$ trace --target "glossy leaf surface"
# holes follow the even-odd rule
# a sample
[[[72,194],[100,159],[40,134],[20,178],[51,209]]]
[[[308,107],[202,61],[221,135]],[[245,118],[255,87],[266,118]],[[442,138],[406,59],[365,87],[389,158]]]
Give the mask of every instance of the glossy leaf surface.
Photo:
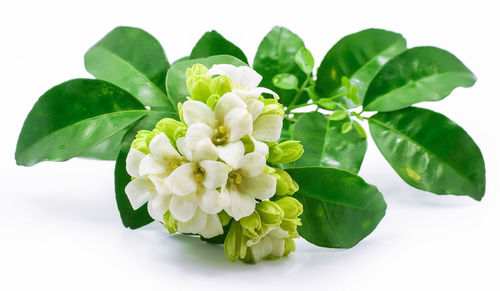
[[[373,231],[385,214],[386,204],[381,194],[375,186],[368,184],[361,178],[353,173],[333,168],[311,167],[286,169],[287,171],[300,186],[299,191],[293,195],[303,204],[304,211],[301,216],[302,224],[298,229],[300,235],[313,244],[324,247],[335,248],[351,248]]]
[[[289,90],[294,89],[298,89],[298,80],[294,75],[286,73],[282,73],[284,74],[279,74],[273,77],[273,84],[277,87],[283,89]]]
[[[16,152],[16,160],[18,165],[30,166],[42,161],[65,161],[86,152],[105,140],[126,128],[148,113],[139,101],[127,92],[107,82],[93,79],[74,79],[54,87],[41,96],[28,115],[24,123],[18,142]]]
[[[473,85],[476,79],[472,72],[459,60],[452,54],[444,50],[433,47],[417,47],[408,50],[391,60],[384,66],[373,80],[369,87],[363,104],[366,111],[392,111],[407,107],[419,102],[426,101],[437,101],[442,99],[449,95],[454,88],[461,87],[469,87]]]
[[[204,34],[196,44],[192,51],[191,50],[190,59],[194,59],[205,58],[216,55],[230,55],[235,57],[248,64],[248,60],[242,50],[231,42],[226,39],[220,34],[217,31],[213,30]]]
[[[103,141],[95,146],[89,150],[79,155],[79,157],[95,159],[115,161],[119,153],[120,149],[121,142],[125,134],[130,128],[126,128],[119,132],[118,132],[109,138]]]
[[[341,79],[344,75],[351,80],[351,85],[358,87],[358,96],[361,102],[371,81],[377,73],[387,61],[404,51],[406,48],[406,42],[401,34],[379,29],[368,29],[347,36],[338,41],[328,52],[319,66],[317,74],[316,91],[319,96],[324,98],[336,94],[339,89],[342,89]],[[355,104],[344,97],[342,102],[351,107],[355,107]]]
[[[136,210],[133,209],[125,193],[125,187],[131,180],[131,179],[126,170],[126,158],[132,142],[135,138],[136,133],[140,130],[150,130],[154,128],[157,122],[163,118],[169,117],[177,119],[177,115],[173,113],[163,112],[153,112],[142,119],[127,132],[121,143],[120,152],[116,161],[114,174],[115,178],[115,196],[121,219],[124,226],[132,229],[136,229],[146,225],[153,221],[147,210],[147,205],[145,205]]]
[[[196,64],[202,64],[210,69],[214,64],[231,64],[237,66],[247,66],[244,62],[232,56],[226,55],[219,55],[206,58],[182,61],[178,62],[169,69],[167,76],[166,84],[169,96],[173,103],[176,107],[179,102],[184,102],[189,94],[186,84],[186,70]]]
[[[160,44],[155,38],[146,32],[140,29],[131,27],[117,27],[108,34],[87,51],[85,55],[85,66],[87,71],[99,79],[105,80],[116,85],[129,92],[145,105],[157,108],[163,108],[170,111],[173,107],[166,94],[165,81],[167,71],[170,65]]]
[[[280,97],[280,103],[286,106],[291,102],[296,93],[295,91],[281,89],[273,85],[272,79],[276,75],[282,73],[287,73],[295,75],[299,81],[299,87],[304,82],[306,76],[295,62],[295,56],[299,50],[304,47],[303,41],[295,34],[286,28],[280,27],[274,27],[264,38],[260,44],[254,60],[253,68],[264,77],[259,86],[268,88],[276,92]],[[307,93],[304,93],[296,104],[299,104],[308,101]]]
[[[426,109],[412,107],[397,111],[385,113],[378,113],[369,119],[370,132],[377,146],[392,167],[404,181],[413,187],[438,194],[468,195],[477,200],[483,197],[485,189],[485,169],[483,157],[479,149],[472,139],[463,129],[443,115]]]
[[[301,116],[294,125],[291,139],[300,141],[304,148],[304,152],[300,159],[295,162],[295,167],[312,166],[320,166],[337,168],[356,173],[359,171],[366,151],[367,145],[366,139],[361,137],[356,131],[352,131],[345,134],[341,133],[342,124],[349,119],[337,121],[332,120],[320,113],[316,112],[311,112]]]

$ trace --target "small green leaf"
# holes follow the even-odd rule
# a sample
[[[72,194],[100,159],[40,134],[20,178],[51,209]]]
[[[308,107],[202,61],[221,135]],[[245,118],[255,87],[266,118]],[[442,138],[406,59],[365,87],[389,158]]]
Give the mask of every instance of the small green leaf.
[[[340,90],[346,90],[342,88],[341,79],[344,76],[350,79],[351,84],[359,89],[358,96],[361,102],[364,98],[366,90],[373,78],[386,62],[402,52],[406,49],[406,41],[400,34],[388,31],[377,29],[368,29],[347,36],[338,41],[328,52],[319,66],[317,74],[316,92],[321,97],[327,97],[338,94]],[[345,98],[340,101],[350,108],[357,106]]]
[[[337,103],[335,103],[332,99],[326,98],[322,98],[317,101],[317,103],[320,107],[325,109],[332,110],[336,108],[337,107]]]
[[[346,88],[346,89],[350,89],[351,88],[351,84],[349,78],[345,77],[347,76],[342,76],[341,81],[342,86]]]
[[[92,79],[74,79],[54,87],[41,96],[28,115],[25,121],[19,137],[15,156],[18,165],[30,166],[43,161],[65,161],[71,158],[81,155],[134,123],[139,119],[149,113],[140,102],[127,92],[105,81]]]
[[[173,103],[176,105],[185,101],[186,101],[186,96],[190,96],[186,86],[186,70],[196,64],[202,64],[210,69],[214,64],[231,64],[237,66],[247,66],[244,62],[232,56],[226,55],[219,55],[217,56],[213,56],[206,58],[182,61],[178,62],[170,68],[167,75],[166,84],[168,94]]]
[[[278,87],[279,88],[287,90],[298,89],[298,80],[296,76],[291,74],[285,73],[281,74],[279,74],[274,76],[272,80],[274,86]]]
[[[166,94],[165,81],[166,73],[170,66],[163,50],[159,42],[151,35],[141,29],[130,27],[117,27],[108,34],[87,51],[85,55],[85,66],[88,72],[97,78],[107,81],[129,92],[145,105],[170,111],[172,111],[173,107]]]
[[[341,129],[342,122],[329,119],[321,113],[315,112],[310,112],[299,117],[293,127],[291,139],[300,141],[304,148],[304,152],[301,158],[295,162],[294,167],[313,166],[318,166],[333,167],[346,170],[353,172],[359,171],[367,146],[366,139],[360,137],[357,133],[353,132],[342,134]]]
[[[332,112],[329,117],[330,120],[339,121],[345,119],[347,116],[347,112],[345,110],[341,109],[340,109]]]
[[[149,130],[153,129],[158,121],[168,117],[176,119],[178,118],[175,113],[161,112],[154,112],[140,120],[137,124],[126,133],[121,143],[120,152],[116,161],[114,174],[115,180],[115,197],[122,222],[124,226],[133,229],[139,228],[152,222],[153,220],[150,216],[147,210],[147,205],[145,205],[136,210],[133,209],[125,192],[125,187],[131,180],[131,179],[126,170],[126,158],[130,149],[130,145],[135,138],[136,133],[140,130]]]
[[[306,75],[310,75],[312,73],[314,66],[314,59],[311,53],[307,48],[303,47],[296,53],[295,58],[295,62],[299,67]]]
[[[355,129],[362,138],[366,138],[367,136],[366,132],[363,127],[359,123],[355,122],[353,122],[354,127]]]
[[[374,78],[367,91],[363,105],[365,110],[370,111],[392,111],[407,107],[419,102],[426,101],[437,101],[442,99],[449,95],[454,88],[461,87],[471,87],[475,82],[476,78],[470,70],[452,54],[444,50],[433,47],[415,47],[404,52],[387,63]]]
[[[370,132],[377,146],[386,159],[402,179],[413,187],[438,194],[467,195],[477,200],[481,200],[485,191],[485,170],[484,161],[480,150],[469,135],[458,125],[441,114],[425,109],[411,107],[397,111],[377,114],[369,119]]]
[[[350,132],[353,126],[352,122],[350,121],[346,121],[348,122],[343,123],[341,128],[341,132],[342,134],[346,134],[346,133]]]
[[[300,186],[299,191],[293,195],[303,204],[304,211],[301,216],[302,226],[298,227],[299,234],[308,241],[319,246],[333,248],[349,248],[354,246],[373,231],[384,216],[386,211],[386,204],[381,194],[375,186],[368,184],[360,177],[352,173],[332,168],[307,167],[290,169],[286,170]]]
[[[288,73],[296,76],[300,85],[305,81],[306,75],[295,62],[295,56],[299,50],[305,46],[302,39],[288,29],[276,26],[263,39],[259,46],[254,61],[253,68],[264,77],[259,86],[268,88],[276,92],[280,97],[280,103],[286,106],[290,104],[296,93],[295,91],[281,89],[275,86],[272,81],[273,77],[278,74],[284,73]],[[308,101],[308,97],[305,91],[295,104],[301,104]]]
[[[216,55],[230,55],[236,57],[248,65],[248,61],[242,50],[232,43],[226,39],[220,34],[217,31],[213,30],[204,34],[196,44],[191,53],[189,59],[194,59],[205,58]]]

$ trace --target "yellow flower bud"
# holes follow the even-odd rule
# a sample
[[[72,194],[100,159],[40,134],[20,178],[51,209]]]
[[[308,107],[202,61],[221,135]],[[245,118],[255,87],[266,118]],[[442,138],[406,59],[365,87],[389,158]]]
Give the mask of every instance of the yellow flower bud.
[[[222,75],[213,79],[210,84],[210,92],[211,94],[215,94],[221,96],[225,95],[224,94],[232,91],[232,83],[228,76]]]
[[[275,168],[275,172],[270,174],[273,176],[277,179],[276,195],[293,195],[299,188],[298,184],[295,182],[287,172],[281,169]]]
[[[277,164],[283,163],[284,164],[294,162],[300,158],[304,151],[303,147],[299,141],[287,140],[289,141],[282,142],[270,148],[269,156],[267,160],[272,163]]]
[[[284,216],[284,212],[275,202],[269,201],[260,201],[256,206],[256,210],[260,216],[262,225],[269,227],[274,226],[280,225]]]
[[[259,236],[258,232],[261,228],[261,221],[259,215],[255,210],[251,215],[240,219],[240,224],[243,230],[243,234],[248,237],[250,238],[254,238]]]

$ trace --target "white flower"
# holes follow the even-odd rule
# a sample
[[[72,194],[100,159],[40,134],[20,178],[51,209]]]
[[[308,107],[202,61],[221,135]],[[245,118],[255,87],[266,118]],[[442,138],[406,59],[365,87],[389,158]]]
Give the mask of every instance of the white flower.
[[[255,152],[246,154],[239,162],[237,166],[228,175],[227,183],[223,187],[221,191],[222,195],[230,197],[230,203],[224,210],[236,220],[250,215],[255,209],[256,199],[268,199],[275,194],[277,181],[274,177],[264,172],[266,161],[264,156]]]
[[[278,140],[280,136],[283,122],[281,116],[275,114],[261,115],[264,107],[264,103],[258,99],[262,93],[272,94],[278,100],[278,96],[276,93],[269,89],[261,87],[257,87],[263,77],[249,67],[243,66],[237,67],[227,64],[221,64],[219,65],[213,65],[206,75],[210,76],[215,75],[225,75],[231,79],[235,88],[232,92],[243,100],[246,105],[247,111],[252,115],[253,125],[253,130],[252,135],[256,140],[264,142],[274,142]]]
[[[280,257],[284,256],[285,252],[285,239],[289,237],[289,233],[279,227],[273,228],[268,229],[266,234],[262,235],[258,240],[248,240],[247,245],[253,257],[255,263],[259,262],[267,256]]]

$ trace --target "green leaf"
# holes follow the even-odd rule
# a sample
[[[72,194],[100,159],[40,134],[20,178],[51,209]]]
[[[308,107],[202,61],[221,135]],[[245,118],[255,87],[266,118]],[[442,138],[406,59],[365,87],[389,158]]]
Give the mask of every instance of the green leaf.
[[[162,108],[170,111],[174,108],[166,95],[165,80],[169,64],[160,43],[152,36],[146,32],[140,29],[131,27],[117,27],[108,34],[87,51],[85,55],[85,66],[88,72],[99,79],[105,80],[116,85],[129,92],[146,106],[150,106],[156,108]]]
[[[42,161],[65,161],[88,151],[100,143],[126,128],[148,113],[141,103],[127,92],[105,81],[90,79],[74,79],[54,87],[41,96],[28,115],[25,121],[19,137],[15,156],[18,165],[30,166]]]
[[[401,178],[413,187],[438,194],[467,195],[477,200],[481,200],[485,191],[485,170],[484,161],[479,148],[465,131],[455,123],[443,115],[426,109],[412,107],[397,111],[385,113],[378,113],[369,119],[370,132],[377,146],[386,159]]]
[[[298,80],[296,76],[291,74],[285,73],[281,74],[278,74],[273,77],[272,81],[274,86],[278,87],[279,88],[287,90],[298,89]]]
[[[346,133],[350,132],[353,126],[351,121],[346,121],[348,122],[343,123],[341,128],[341,132],[342,134],[346,134]]]
[[[367,183],[360,177],[352,173],[332,168],[308,167],[290,169],[286,170],[299,185],[299,191],[293,195],[303,204],[304,211],[301,216],[302,224],[298,229],[300,235],[308,241],[319,246],[333,248],[349,248],[354,246],[373,231],[384,216],[386,209],[386,204],[381,194],[376,187]]]
[[[328,52],[319,66],[317,74],[316,92],[321,97],[327,97],[338,94],[342,90],[341,79],[344,75],[351,80],[352,85],[358,88],[358,96],[361,102],[372,79],[386,62],[402,52],[406,49],[406,41],[400,34],[388,31],[377,29],[368,29],[347,36],[338,41]],[[340,100],[350,108],[357,106],[353,103],[344,97]]]
[[[231,64],[237,66],[247,66],[244,62],[232,56],[226,55],[219,55],[217,56],[213,56],[206,58],[182,61],[175,63],[168,71],[166,83],[168,94],[173,103],[177,106],[178,103],[182,103],[186,100],[186,96],[190,96],[186,86],[186,70],[196,64],[202,64],[210,69],[214,64]]]
[[[335,121],[339,121],[345,119],[347,116],[347,112],[345,111],[346,110],[341,109],[333,111],[329,117],[329,119]]]
[[[350,132],[346,134],[341,134],[341,127],[343,122],[329,119],[325,116],[317,112],[311,112],[301,116],[294,125],[291,139],[301,141],[304,148],[304,152],[301,158],[295,162],[295,167],[310,166],[321,166],[338,168],[356,173],[358,172],[362,163],[367,146],[366,139],[362,138],[355,132]]]
[[[280,97],[280,101],[284,106],[289,105],[297,92],[281,89],[273,85],[272,79],[276,74],[287,73],[297,76],[300,85],[305,81],[306,76],[295,62],[295,56],[299,50],[304,47],[303,41],[296,35],[286,28],[276,26],[266,35],[260,44],[254,60],[253,68],[264,77],[259,86],[268,88],[276,92]],[[304,93],[296,104],[306,103],[308,99],[307,93]]]
[[[136,133],[140,130],[149,130],[153,129],[158,121],[167,117],[178,119],[177,115],[175,113],[163,112],[152,112],[152,113],[143,118],[133,127],[125,135],[121,143],[120,152],[116,161],[114,174],[115,178],[115,196],[121,219],[124,226],[132,229],[136,229],[146,225],[153,221],[147,210],[147,205],[145,205],[136,210],[133,209],[125,192],[125,187],[131,180],[131,179],[126,170],[126,158],[130,149],[130,145],[135,138]]]
[[[296,53],[295,57],[295,61],[296,63],[303,72],[307,75],[311,74],[314,67],[314,59],[311,53],[307,48],[303,47]]]
[[[355,129],[362,138],[366,138],[367,136],[366,132],[363,127],[359,123],[355,122],[353,122],[354,127]]]
[[[332,110],[336,108],[337,107],[337,103],[332,100],[328,98],[322,98],[317,101],[317,103],[320,107],[325,109]]]
[[[131,124],[130,126],[118,132],[112,136],[98,144],[89,150],[79,155],[79,157],[95,159],[104,160],[108,160],[115,161],[119,153],[120,149],[121,142],[125,133],[131,128],[128,128],[134,124]]]
[[[458,59],[450,53],[444,50],[434,47],[415,47],[404,52],[387,63],[379,72],[373,80],[368,89],[363,105],[365,110],[370,111],[392,111],[407,107],[419,102],[426,101],[437,101],[442,99],[449,95],[454,88],[461,87],[470,87],[474,84],[476,79],[472,72]]]
[[[189,58],[192,59],[205,58],[216,55],[230,55],[236,57],[248,65],[248,61],[242,50],[232,43],[226,39],[220,34],[217,31],[213,30],[208,32],[207,32],[202,36],[193,49]]]

